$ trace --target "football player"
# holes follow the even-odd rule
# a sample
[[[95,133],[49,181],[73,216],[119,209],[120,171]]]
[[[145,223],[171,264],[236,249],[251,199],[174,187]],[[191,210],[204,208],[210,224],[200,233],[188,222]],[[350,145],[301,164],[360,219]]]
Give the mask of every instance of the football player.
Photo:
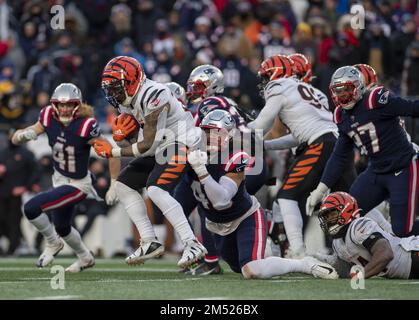
[[[388,198],[390,203],[391,221],[393,232],[400,237],[419,234],[419,221],[415,221],[419,193],[418,182],[419,161],[416,152],[405,131],[400,125],[400,116],[419,117],[419,101],[410,101],[395,96],[383,87],[377,86],[370,90],[366,90],[364,78],[357,68],[349,65],[336,70],[332,77],[330,85],[331,95],[336,106],[335,117],[339,130],[339,138],[332,155],[328,161],[319,184],[307,200],[307,213],[311,214],[324,196],[330,186],[334,184],[344,169],[352,159],[349,155],[355,146],[368,156],[369,164],[367,168],[355,181],[352,185],[349,192],[357,201],[360,208],[366,213]]]
[[[333,238],[333,250],[336,257],[351,264],[355,264],[364,267],[364,277],[369,278],[373,276],[381,276],[389,278],[410,279],[419,279],[419,237],[413,236],[406,238],[400,238],[384,230],[373,220],[367,217],[360,217],[361,210],[358,206],[357,202],[350,194],[343,192],[336,192],[328,195],[322,202],[318,216],[322,230],[328,235]]]
[[[325,279],[337,279],[337,272],[329,265],[310,257],[299,260],[286,259],[272,256],[265,258],[265,249],[267,237],[267,226],[266,217],[256,198],[248,193],[245,186],[245,172],[251,161],[250,155],[240,149],[236,150],[232,141],[235,137],[236,127],[235,121],[227,110],[211,110],[203,119],[199,126],[205,130],[207,141],[207,152],[199,150],[188,151],[188,160],[194,171],[189,173],[192,181],[191,186],[201,209],[205,214],[206,227],[216,235],[217,248],[223,258],[234,272],[241,273],[245,279],[258,278],[269,278],[291,272],[301,272]]]
[[[289,251],[289,256],[296,257],[301,257],[305,255],[305,248],[303,238],[303,220],[299,206],[299,201],[306,198],[318,183],[326,163],[332,152],[337,139],[338,131],[336,126],[333,122],[333,115],[330,111],[326,99],[322,93],[315,89],[308,82],[311,77],[309,68],[304,66],[304,72],[295,72],[293,60],[283,55],[278,55],[269,58],[262,62],[261,67],[258,74],[261,80],[259,87],[265,99],[265,105],[256,119],[247,125],[252,128],[267,130],[271,127],[277,116],[286,127],[288,127],[290,134],[275,140],[265,142],[265,149],[291,148],[297,147],[295,160],[289,169],[278,194],[278,202],[290,246]],[[342,180],[334,186],[339,190],[347,190],[354,178],[354,167],[341,171]],[[297,76],[301,77],[304,81],[299,80]]]
[[[80,202],[89,194],[97,195],[92,186],[92,177],[88,170],[88,163],[91,146],[95,141],[107,141],[99,135],[101,131],[90,107],[82,103],[82,94],[79,88],[71,83],[62,83],[54,91],[50,101],[50,105],[43,108],[38,121],[33,125],[21,130],[17,130],[11,139],[14,144],[21,144],[32,140],[36,140],[39,135],[46,133],[48,137],[48,142],[52,149],[53,157],[54,173],[52,178],[53,182],[53,189],[36,195],[24,205],[24,214],[35,228],[45,237],[46,243],[45,249],[37,261],[37,267],[45,267],[52,263],[55,257],[63,248],[65,241],[73,250],[79,259],[65,270],[69,272],[79,272],[86,268],[94,267],[95,259],[83,242],[78,231],[71,226],[73,211],[76,204]],[[111,159],[110,164],[111,177],[116,178],[120,165],[119,160]],[[52,225],[45,212],[52,213]]]
[[[182,86],[175,82],[168,82],[170,83],[166,83],[166,84],[169,88],[175,97],[185,106],[187,105],[187,101],[186,92],[184,88]]]
[[[138,249],[125,260],[129,264],[138,264],[160,255],[164,252],[164,247],[157,239],[147,213],[145,204],[141,196],[137,191],[145,187],[150,198],[176,230],[181,238],[185,248],[182,256],[177,265],[183,267],[189,266],[204,256],[207,251],[203,245],[197,240],[188,222],[181,205],[170,194],[178,183],[187,166],[186,159],[186,148],[197,148],[201,137],[201,130],[195,127],[193,119],[190,113],[185,111],[182,103],[178,101],[166,85],[153,81],[147,78],[141,65],[136,59],[124,56],[119,56],[110,60],[105,67],[102,76],[102,88],[108,102],[122,113],[127,113],[133,115],[139,123],[143,123],[143,136],[141,140],[126,147],[113,147],[109,142],[98,142],[94,144],[95,151],[99,156],[107,158],[114,157],[135,157],[119,175],[117,181],[113,184],[117,197],[136,226],[141,236],[141,243]],[[113,137],[115,141],[121,141],[130,136],[135,128],[130,121],[120,121],[118,117],[113,125]]]

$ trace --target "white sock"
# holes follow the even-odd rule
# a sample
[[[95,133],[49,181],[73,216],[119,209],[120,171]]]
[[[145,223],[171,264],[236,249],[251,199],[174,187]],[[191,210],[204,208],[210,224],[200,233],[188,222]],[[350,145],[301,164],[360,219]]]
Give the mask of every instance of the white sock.
[[[296,251],[301,250],[301,249],[305,250],[303,238],[303,220],[298,206],[298,202],[293,200],[283,199],[278,199],[278,202],[283,219],[285,229],[290,246],[291,250]]]
[[[63,239],[73,250],[79,258],[83,259],[87,259],[90,255],[90,253],[88,249],[83,242],[79,233],[75,228],[71,227],[71,231],[67,236],[63,237]]]
[[[393,233],[391,224],[387,221],[380,211],[376,208],[374,208],[364,216],[373,220],[385,231],[391,234],[392,233]]]
[[[280,208],[278,201],[279,200],[275,200],[273,203],[272,210],[273,221],[276,223],[280,223],[283,222],[283,219]]]
[[[195,236],[190,226],[182,208],[180,204],[166,191],[158,187],[154,186],[151,186],[147,188],[148,195],[155,204],[161,210],[163,214],[168,220],[172,225],[177,232],[181,239],[184,243],[189,240],[195,239]]]
[[[117,181],[115,185],[117,196],[122,205],[123,205],[131,220],[135,225],[141,237],[141,241],[145,242],[154,241],[156,237],[153,227],[147,215],[147,209],[143,199],[141,195],[135,190],[118,181]]]
[[[264,259],[256,260],[252,261],[248,263],[242,268],[242,272],[245,278],[249,278],[251,277],[263,279],[267,279],[272,277],[294,272],[308,273],[311,274],[310,268],[307,263],[303,260],[285,259],[287,258],[276,257],[272,256]],[[243,271],[247,269],[248,271]],[[250,275],[248,273],[250,271]]]
[[[45,213],[42,213],[36,218],[28,221],[33,224],[38,231],[44,236],[47,242],[48,243],[52,244],[58,241],[59,237],[55,230],[53,224],[49,221],[48,217]]]

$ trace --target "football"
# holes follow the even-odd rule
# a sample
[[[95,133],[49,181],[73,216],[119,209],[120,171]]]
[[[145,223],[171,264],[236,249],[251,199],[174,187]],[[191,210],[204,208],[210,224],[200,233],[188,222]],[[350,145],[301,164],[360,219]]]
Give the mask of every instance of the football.
[[[118,122],[122,122],[126,120],[127,118],[131,118],[134,122],[135,123],[135,127],[132,131],[132,132],[124,139],[129,140],[133,138],[136,138],[138,134],[140,128],[140,124],[134,116],[130,114],[126,113],[122,113],[117,117],[118,121]]]

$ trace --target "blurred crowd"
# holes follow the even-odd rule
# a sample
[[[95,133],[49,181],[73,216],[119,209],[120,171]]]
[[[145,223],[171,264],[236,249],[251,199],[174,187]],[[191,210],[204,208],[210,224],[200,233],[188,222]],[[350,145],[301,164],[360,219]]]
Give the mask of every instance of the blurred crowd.
[[[0,141],[0,203],[6,207],[6,199],[19,198],[23,192],[44,190],[49,184],[42,182],[51,172],[47,155],[38,162],[25,147],[12,148],[6,140],[10,130],[26,126],[35,122],[42,107],[48,103],[51,93],[60,82],[73,82],[82,90],[84,100],[95,107],[96,116],[105,132],[115,110],[104,100],[100,87],[101,72],[108,60],[115,55],[126,55],[136,58],[144,66],[147,77],[160,82],[176,81],[184,87],[192,69],[201,64],[214,64],[223,71],[225,79],[225,94],[236,100],[243,107],[256,111],[264,105],[256,87],[258,83],[257,73],[261,60],[275,54],[304,53],[312,62],[315,76],[314,85],[327,94],[331,75],[339,66],[366,63],[374,67],[382,83],[395,92],[407,96],[419,96],[419,14],[417,0],[153,0],[70,0],[16,0],[12,1],[0,0],[0,131],[4,134]],[[365,29],[352,29],[350,9],[353,4],[361,4],[365,11]],[[56,4],[65,8],[65,29],[51,29],[51,8]],[[8,220],[8,225],[16,224],[15,220],[4,216],[5,209],[0,207],[0,236],[8,232],[8,227],[2,227]],[[40,168],[26,173],[19,169],[18,165]],[[20,202],[7,204],[10,208],[20,206]],[[418,143],[419,134],[412,133],[413,138]],[[20,174],[22,179],[9,179]],[[105,168],[100,168],[100,174],[105,174]],[[416,128],[408,122],[408,129]],[[8,238],[19,238],[15,235]]]

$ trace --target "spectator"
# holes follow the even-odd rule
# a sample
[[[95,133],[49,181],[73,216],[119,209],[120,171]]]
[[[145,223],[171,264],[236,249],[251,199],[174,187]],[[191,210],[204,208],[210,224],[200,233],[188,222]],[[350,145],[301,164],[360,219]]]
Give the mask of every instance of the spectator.
[[[419,96],[419,41],[415,41],[411,43],[408,49],[408,53],[406,59],[402,76],[401,93],[405,96]]]
[[[136,10],[133,17],[134,33],[134,38],[139,48],[143,47],[147,41],[151,41],[153,39],[155,24],[157,20],[165,17],[161,9],[156,6],[153,1],[149,0],[137,0]]]
[[[157,55],[164,51],[171,57],[173,56],[174,52],[174,40],[170,32],[169,31],[169,26],[168,22],[164,19],[160,19],[156,21],[156,25],[155,28],[156,32],[153,43],[153,51],[155,55]]]
[[[260,35],[259,41],[257,45],[257,48],[262,59],[266,59],[274,55],[281,54],[288,55],[296,52],[291,43],[291,40],[288,36],[286,31],[282,24],[276,22],[272,22],[269,26],[269,28],[262,32]]]
[[[240,28],[239,28],[233,23],[228,23],[225,28],[224,32],[219,41],[217,47],[218,54],[224,57],[228,54],[226,51],[231,50],[237,53],[238,57],[245,60],[249,61],[251,57],[255,55],[253,47],[250,41],[246,37]]]
[[[21,238],[20,222],[22,217],[22,213],[21,209],[22,203],[21,198],[24,193],[28,191],[39,191],[39,187],[36,183],[38,178],[37,162],[36,162],[33,154],[25,148],[20,146],[15,146],[10,143],[8,147],[0,153],[0,225],[1,233],[7,237],[9,241],[9,247],[7,251],[7,255],[12,255],[20,244]]]
[[[32,96],[34,100],[35,100],[39,93],[42,92],[52,93],[54,89],[58,83],[58,79],[60,72],[58,68],[53,64],[48,56],[44,55],[40,59],[38,64],[31,67],[28,72],[27,77],[28,81],[32,82]]]
[[[136,50],[133,41],[129,38],[128,37],[124,38],[115,44],[114,48],[114,52],[116,56],[118,56],[123,55],[132,57],[139,61],[141,65],[145,65],[146,63],[146,58]]]

